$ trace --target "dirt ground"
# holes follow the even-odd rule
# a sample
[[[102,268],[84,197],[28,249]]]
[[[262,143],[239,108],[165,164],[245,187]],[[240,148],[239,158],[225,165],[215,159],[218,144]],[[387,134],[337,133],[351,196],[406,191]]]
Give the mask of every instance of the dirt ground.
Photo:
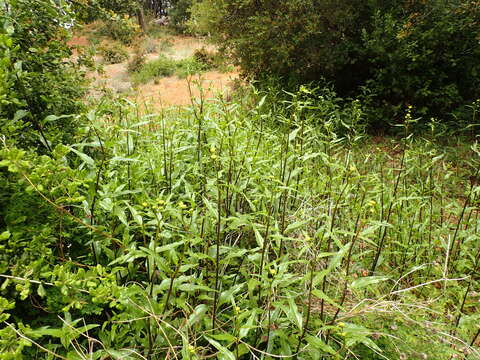
[[[104,64],[102,72],[90,72],[86,75],[92,80],[93,94],[98,93],[105,89],[109,89],[119,94],[123,94],[132,100],[150,107],[157,108],[176,106],[183,106],[191,104],[191,96],[198,97],[201,91],[206,99],[220,93],[227,96],[238,76],[237,72],[224,73],[217,71],[209,71],[193,76],[189,79],[181,79],[176,76],[166,77],[136,86],[132,84],[127,68],[128,60],[122,63],[109,65]],[[157,44],[157,49],[161,49],[161,41],[168,41],[169,47],[163,51],[158,50],[146,56],[147,61],[152,61],[162,54],[175,60],[180,60],[192,56],[197,49],[205,48],[210,51],[216,50],[213,46],[198,38],[186,36],[169,35],[167,39],[150,39]],[[73,46],[85,47],[89,45],[89,38],[83,34],[72,38],[69,44]],[[134,53],[133,46],[126,49],[131,57]],[[101,57],[97,56],[94,61],[101,62]],[[78,51],[74,50],[73,57],[78,56]],[[190,88],[187,84],[190,80]]]

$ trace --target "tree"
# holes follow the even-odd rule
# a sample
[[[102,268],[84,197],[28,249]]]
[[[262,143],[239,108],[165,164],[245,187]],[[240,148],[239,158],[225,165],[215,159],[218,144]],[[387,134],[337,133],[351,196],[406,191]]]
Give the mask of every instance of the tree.
[[[480,26],[480,4],[473,0],[410,0],[406,1],[348,0],[293,0],[289,1],[257,0],[204,0],[192,6],[192,26],[201,32],[211,34],[213,40],[235,59],[246,75],[259,79],[272,76],[282,79],[287,84],[298,84],[325,79],[335,85],[337,91],[344,96],[357,96],[362,88],[369,87],[373,104],[388,110],[388,117],[392,116],[407,104],[413,105],[424,115],[442,116],[456,110],[480,97]]]
[[[42,151],[50,151],[56,143],[71,141],[76,129],[76,123],[72,115],[80,112],[83,107],[81,99],[85,92],[85,79],[77,64],[70,60],[72,53],[66,42],[69,36],[66,28],[72,23],[73,15],[67,6],[62,6],[53,0],[10,0],[0,2],[0,23],[2,27],[0,31],[0,59],[2,66],[0,81],[1,106],[0,111],[0,132],[18,145],[25,148],[33,147]]]

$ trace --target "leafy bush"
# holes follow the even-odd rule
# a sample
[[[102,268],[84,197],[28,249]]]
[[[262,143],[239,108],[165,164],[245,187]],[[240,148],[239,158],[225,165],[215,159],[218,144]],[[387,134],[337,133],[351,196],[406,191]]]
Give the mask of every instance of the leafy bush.
[[[193,6],[191,26],[203,33],[210,33],[214,40],[231,53],[247,75],[262,79],[272,75],[283,79],[284,83],[300,84],[325,78],[335,84],[336,90],[343,96],[357,96],[361,87],[369,87],[375,105],[388,111],[375,119],[380,123],[393,116],[401,119],[401,110],[407,105],[413,105],[421,115],[437,116],[444,118],[451,112],[480,98],[480,51],[479,36],[480,6],[477,1],[442,0],[386,2],[353,0],[331,1],[297,0],[282,2],[243,0],[236,2],[224,0],[203,0]]]
[[[213,67],[216,61],[216,57],[215,54],[202,47],[202,48],[195,50],[193,56],[198,62],[204,64],[206,67],[211,68]]]
[[[122,45],[113,43],[115,44],[107,44],[103,45],[100,49],[100,53],[102,56],[105,63],[110,64],[115,64],[123,62],[129,59],[129,55],[126,49]]]
[[[477,173],[480,152],[477,145],[451,147],[445,134],[436,133],[436,123],[424,138],[415,138],[409,129],[411,109],[405,115],[404,138],[365,143],[362,131],[351,137],[348,129],[357,122],[359,105],[341,103],[331,91],[303,88],[279,104],[274,93],[251,94],[232,103],[201,101],[192,108],[145,115],[129,101],[101,99],[98,107],[88,113],[89,127],[83,129],[84,140],[69,147],[58,145],[49,158],[10,147],[0,149],[0,171],[10,178],[0,183],[13,195],[0,209],[0,358],[50,359],[54,354],[69,359],[145,358],[154,360],[172,357],[203,360],[216,358],[235,359],[294,356],[307,360],[330,358],[448,359],[460,356],[475,360],[479,347],[474,346],[480,315],[478,301],[478,187],[465,180]]]
[[[178,60],[171,59],[163,55],[161,55],[156,59],[146,63],[138,69],[132,74],[132,78],[135,83],[146,83],[153,79],[171,76],[175,74],[182,78],[192,74],[199,73],[207,69],[205,65],[197,61],[194,57]]]
[[[127,15],[121,16],[113,12],[108,14],[108,18],[104,21],[103,25],[99,30],[99,34],[121,42],[125,45],[130,45],[133,41],[139,34],[140,27],[135,21],[135,20]]]
[[[171,25],[177,30],[185,33],[188,29],[187,24],[190,17],[190,9],[194,1],[192,0],[174,0],[170,2],[170,6],[168,10],[169,19],[171,20]]]
[[[133,56],[129,62],[127,68],[128,72],[131,73],[139,72],[145,65],[146,61],[146,57],[144,52],[143,49],[137,48]]]
[[[82,111],[83,106],[80,100],[85,92],[84,74],[76,64],[70,60],[71,51],[66,44],[68,33],[64,26],[73,22],[73,16],[67,7],[62,8],[54,2],[49,0],[28,1],[24,0],[9,0],[0,7],[0,100],[0,132],[7,137],[8,142],[26,148],[34,148],[40,151],[49,152],[57,143],[73,141],[78,119],[72,116]]]

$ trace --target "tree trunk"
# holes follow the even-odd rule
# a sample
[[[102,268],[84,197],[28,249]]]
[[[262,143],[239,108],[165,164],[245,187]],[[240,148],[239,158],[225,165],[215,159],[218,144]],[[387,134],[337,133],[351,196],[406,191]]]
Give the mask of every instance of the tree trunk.
[[[137,11],[138,22],[141,28],[143,33],[146,33],[146,28],[145,21],[144,10],[142,6],[140,5]]]

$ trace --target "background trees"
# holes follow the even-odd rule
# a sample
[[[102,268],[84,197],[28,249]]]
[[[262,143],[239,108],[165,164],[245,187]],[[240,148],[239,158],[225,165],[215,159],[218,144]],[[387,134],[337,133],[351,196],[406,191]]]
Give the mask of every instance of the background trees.
[[[215,41],[231,54],[247,75],[260,79],[272,76],[280,77],[283,83],[297,84],[324,79],[334,84],[337,91],[344,96],[358,96],[367,86],[372,102],[376,105],[378,118],[392,117],[407,105],[414,105],[419,114],[446,118],[448,114],[461,109],[480,96],[479,78],[480,36],[480,6],[477,2],[468,0],[390,1],[375,1],[346,0],[338,1],[294,0],[286,2],[263,0],[204,0],[193,6],[193,26],[199,31],[210,34]]]

